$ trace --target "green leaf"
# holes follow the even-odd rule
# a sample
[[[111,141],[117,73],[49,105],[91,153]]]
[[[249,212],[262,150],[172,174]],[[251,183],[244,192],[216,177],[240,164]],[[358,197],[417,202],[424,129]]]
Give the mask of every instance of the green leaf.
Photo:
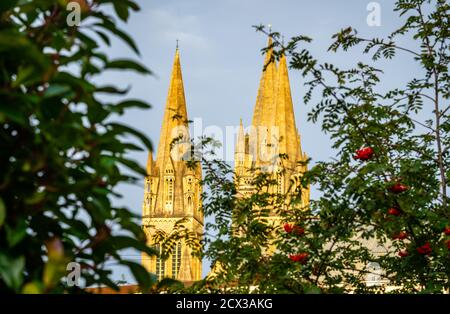
[[[108,286],[117,291],[121,290],[120,289],[118,285],[109,278],[111,271],[109,270],[105,270],[97,269],[96,272],[99,276],[100,278],[100,282]]]
[[[21,220],[15,228],[10,227],[9,225],[5,225],[6,237],[8,243],[10,247],[13,247],[18,243],[24,238],[26,234],[26,230],[27,226],[25,220]]]
[[[122,261],[121,263],[126,266],[128,266],[136,280],[138,281],[140,287],[143,288],[144,292],[150,288],[155,282],[152,279],[152,277],[148,271],[141,265],[137,263],[129,261]]]
[[[126,133],[132,134],[133,135],[140,139],[146,147],[147,148],[151,151],[152,149],[152,145],[150,141],[145,135],[138,131],[125,125],[118,123],[110,123],[105,126],[112,128],[112,132],[117,132],[115,133],[124,135]]]
[[[17,257],[12,257],[7,255],[6,253],[0,252],[0,276],[6,284],[9,287],[16,291],[18,291],[23,281],[23,271],[25,264],[25,259],[23,256]]]
[[[115,10],[120,19],[124,21],[126,23],[129,17],[129,13],[127,4],[123,2],[119,2],[117,1],[113,3],[114,7]]]
[[[62,95],[71,91],[71,89],[70,87],[66,85],[56,84],[51,84],[44,93],[43,97],[45,98],[49,98]]]
[[[113,236],[115,237],[110,237],[109,242],[111,242],[117,251],[122,249],[129,248],[134,248],[146,253],[150,256],[154,256],[158,254],[158,253],[154,248],[147,246],[147,245],[144,241],[140,241],[130,237],[124,236]]]
[[[119,60],[114,60],[106,64],[105,69],[115,69],[130,70],[134,70],[137,72],[145,74],[151,74],[151,71],[147,69],[144,65],[138,63],[138,62],[128,59],[117,59]]]
[[[0,198],[0,230],[5,220],[6,216],[6,207],[1,197]]]
[[[17,103],[0,103],[0,121],[2,122],[7,118],[19,124],[24,125],[28,122],[27,121],[20,109]]]
[[[0,1],[0,12],[3,12],[8,10],[12,8],[17,4],[18,0],[4,0]]]
[[[148,109],[152,107],[148,104],[142,101],[132,99],[134,100],[127,100],[119,103],[115,105],[110,106],[111,110],[115,112],[117,112],[121,114],[123,113],[125,109],[130,108],[135,108]]]
[[[33,43],[27,38],[17,31],[12,31],[8,29],[0,31],[0,52],[9,52],[7,53],[13,55],[17,58],[22,58],[24,63],[25,60],[31,61],[39,69],[43,70],[47,69],[49,65],[49,61],[40,49]]]
[[[117,158],[117,161],[126,166],[130,169],[144,176],[146,175],[146,170],[136,162],[132,160],[125,158]]]
[[[113,94],[122,95],[127,94],[129,90],[129,88],[124,89],[120,89],[114,86],[108,85],[109,86],[104,86],[96,88],[96,92],[103,93]]]
[[[310,285],[306,287],[305,288],[305,294],[321,294],[321,292],[320,288],[314,285]]]
[[[96,90],[94,85],[89,82],[70,73],[66,72],[58,72],[53,79],[53,81],[55,84],[57,83],[61,85],[67,85],[71,87],[71,89],[79,89],[84,92],[87,93],[93,92]]]
[[[23,84],[31,84],[39,82],[41,78],[39,73],[35,67],[31,65],[29,66],[23,66],[19,67],[16,79],[13,81],[12,85],[13,87],[17,87]]]
[[[111,44],[110,40],[107,34],[105,34],[105,33],[98,30],[95,30],[95,31],[99,36],[105,43],[108,46],[112,45]]]
[[[116,28],[114,33],[130,46],[137,55],[140,55],[140,53],[134,41],[129,35],[122,31]]]
[[[37,204],[41,202],[45,199],[46,195],[46,193],[41,192],[37,192],[33,194],[30,197],[26,198],[24,202],[28,205],[32,205]]]
[[[127,34],[121,30],[115,27],[115,25],[109,20],[108,20],[104,17],[102,17],[102,19],[103,23],[97,23],[93,25],[96,26],[101,27],[103,28],[110,31],[121,39],[138,55],[140,55],[140,53],[133,39]]]
[[[184,286],[182,282],[171,278],[164,278],[157,284],[157,288],[160,289],[168,288],[172,290],[180,290],[184,288]]]

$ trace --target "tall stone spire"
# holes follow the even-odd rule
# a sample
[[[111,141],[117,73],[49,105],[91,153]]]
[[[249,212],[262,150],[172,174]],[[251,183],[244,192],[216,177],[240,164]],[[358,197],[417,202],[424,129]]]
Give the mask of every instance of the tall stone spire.
[[[235,150],[236,153],[245,153],[245,137],[242,119],[240,119],[240,123],[238,131],[238,133]]]
[[[273,104],[274,99],[275,95],[276,67],[276,62],[274,58],[272,45],[273,45],[271,36],[269,37],[267,47],[269,47],[266,53],[264,61],[263,70],[261,77],[253,116],[252,125],[256,127],[257,126],[263,126],[272,125],[274,109]]]
[[[292,100],[287,64],[285,55],[283,54],[280,59],[279,64],[276,84],[275,115],[276,119],[275,124],[278,129],[279,134],[278,149],[279,154],[286,154],[289,159],[296,162],[300,156],[301,159],[301,150],[299,140],[299,135],[296,126]]]
[[[177,48],[174,60],[167,99],[165,109],[163,121],[160,134],[160,138],[156,160],[157,166],[165,166],[168,160],[168,156],[173,155],[173,150],[171,153],[171,148],[174,139],[179,137],[181,132],[185,140],[188,140],[189,135],[187,126],[188,124],[186,105],[183,81],[181,69],[179,50]]]
[[[244,127],[240,126],[235,156],[235,170],[238,195],[247,196],[252,194],[256,190],[251,186],[252,178],[258,172],[270,173],[276,183],[269,187],[270,191],[282,194],[287,192],[292,193],[300,188],[302,195],[302,208],[308,207],[309,201],[309,188],[302,188],[300,179],[306,170],[307,155],[302,152],[299,133],[296,127],[286,56],[282,55],[277,66],[272,47],[272,41],[270,37],[268,43],[269,48],[265,57],[263,71],[260,82],[252,123],[250,134],[242,136]],[[278,219],[276,210],[269,214],[274,221]],[[241,149],[241,138],[249,139],[245,142],[245,150]]]
[[[197,166],[193,168],[187,167],[186,158],[191,146],[188,128],[188,120],[179,51],[177,48],[173,65],[157,153],[155,162],[150,151],[147,163],[147,175],[145,179],[142,225],[148,236],[149,245],[159,250],[168,249],[161,247],[161,243],[153,242],[153,236],[157,231],[166,235],[171,234],[176,223],[183,219],[183,224],[187,230],[196,235],[200,241],[203,231],[203,214],[201,208],[201,167]],[[170,277],[184,281],[193,281],[201,279],[201,259],[190,254],[190,249],[183,239],[172,246],[172,254],[169,258],[164,260],[154,257],[149,258],[143,256],[142,263],[150,272],[157,274],[158,278]]]
[[[267,47],[269,48],[266,53],[263,66],[263,70],[260,81],[252,122],[252,127],[250,137],[250,150],[254,156],[258,166],[259,168],[262,155],[267,156],[266,151],[270,142],[272,127],[275,123],[275,103],[276,85],[277,67],[273,52],[273,45],[272,38],[269,36]]]

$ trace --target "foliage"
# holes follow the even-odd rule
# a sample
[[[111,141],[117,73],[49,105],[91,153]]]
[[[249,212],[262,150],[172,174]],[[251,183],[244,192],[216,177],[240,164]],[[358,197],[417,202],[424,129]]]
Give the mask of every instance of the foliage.
[[[111,60],[97,42],[102,39],[109,46],[112,36],[121,39],[139,56],[138,49],[132,38],[116,26],[117,17],[126,23],[130,12],[140,10],[135,2],[117,0],[73,1],[81,10],[81,25],[69,26],[72,10],[66,10],[67,0],[52,1],[48,0],[2,0],[0,7],[0,242],[0,291],[48,293],[79,290],[75,287],[69,287],[64,279],[67,262],[78,262],[81,266],[80,283],[105,285],[118,288],[111,278],[111,270],[105,268],[105,262],[115,262],[130,269],[145,292],[153,283],[153,277],[138,263],[125,260],[119,255],[120,250],[131,247],[151,255],[155,252],[146,246],[145,235],[140,227],[139,218],[128,209],[112,205],[111,198],[120,196],[113,190],[119,183],[134,183],[146,172],[126,155],[131,151],[142,150],[134,141],[139,139],[148,150],[152,145],[145,136],[134,129],[113,121],[114,116],[121,115],[130,108],[150,108],[144,101],[123,98],[128,89],[95,83],[94,79],[109,69],[134,71],[143,74],[150,74],[149,70],[132,59]],[[119,102],[105,102],[103,96],[119,96]]]
[[[216,159],[203,159],[203,207],[205,215],[214,217],[214,223],[207,223],[202,253],[192,233],[184,229],[182,219],[171,234],[156,232],[156,238],[165,248],[162,258],[169,256],[174,243],[184,238],[196,254],[213,261],[213,271],[206,279],[185,288],[176,280],[166,279],[158,282],[139,264],[122,259],[118,252],[125,248],[135,248],[150,255],[156,254],[147,245],[137,217],[126,208],[115,208],[111,202],[116,184],[139,179],[124,172],[122,165],[141,176],[145,172],[136,162],[127,158],[127,152],[141,149],[129,138],[141,140],[148,150],[152,146],[146,137],[130,127],[112,122],[114,114],[121,115],[130,108],[149,108],[145,102],[128,98],[110,104],[101,100],[100,94],[123,96],[128,90],[96,84],[93,79],[108,70],[133,70],[146,75],[151,72],[134,60],[110,60],[95,42],[99,39],[109,46],[111,36],[117,36],[138,54],[138,49],[132,38],[116,26],[115,18],[106,14],[105,8],[112,4],[112,13],[125,22],[131,11],[140,9],[133,1],[79,0],[82,26],[68,26],[67,0],[2,0],[0,7],[0,248],[0,291],[32,293],[78,291],[77,287],[69,288],[64,278],[67,262],[78,262],[82,266],[81,276],[87,285],[100,284],[116,287],[104,262],[113,260],[129,268],[139,282],[143,292],[222,292],[299,293],[386,292],[386,286],[367,285],[367,276],[375,275],[395,292],[438,293],[450,288],[450,218],[448,190],[450,134],[449,114],[449,4],[442,0],[398,0],[394,7],[405,23],[386,38],[366,39],[350,26],[333,35],[329,52],[347,51],[363,45],[363,53],[372,55],[372,64],[357,63],[352,69],[341,69],[332,64],[318,62],[306,47],[313,39],[302,35],[294,37],[284,46],[279,40],[281,34],[256,27],[274,39],[275,56],[289,55],[291,68],[302,72],[308,88],[303,101],[308,104],[316,92],[321,100],[310,109],[309,120],[321,124],[323,131],[330,135],[338,155],[331,160],[319,162],[302,176],[301,188],[316,185],[322,196],[305,208],[301,207],[301,190],[295,189],[283,195],[270,188],[278,184],[271,174],[254,169],[253,193],[245,197],[236,189],[234,172],[227,163]],[[380,59],[395,60],[398,54],[412,59],[422,70],[422,75],[389,90],[383,83],[383,71],[375,66]],[[210,139],[204,139],[192,149],[197,151],[214,144]],[[414,46],[405,48],[398,43],[408,37]],[[281,227],[271,223],[274,213],[281,218]]]
[[[282,195],[268,192],[275,183],[270,175],[254,169],[254,194],[243,197],[235,188],[233,171],[225,162],[203,160],[205,190],[209,190],[203,201],[205,214],[215,216],[215,223],[208,225],[204,255],[213,261],[215,267],[212,276],[192,287],[191,291],[304,293],[379,292],[440,293],[450,288],[450,250],[449,233],[450,218],[448,191],[450,133],[449,122],[449,13],[450,5],[444,0],[400,0],[395,3],[395,9],[406,21],[386,39],[364,39],[351,26],[334,35],[329,51],[348,50],[364,44],[363,53],[373,55],[373,64],[357,63],[352,69],[340,69],[331,63],[320,63],[305,47],[312,40],[305,36],[294,37],[284,46],[279,42],[280,33],[268,33],[263,26],[255,27],[275,39],[273,44],[278,58],[283,53],[291,56],[290,67],[300,71],[306,80],[307,91],[303,100],[308,104],[316,92],[321,100],[311,108],[308,120],[321,124],[323,131],[330,135],[338,155],[330,161],[320,161],[303,176],[303,188],[315,183],[322,195],[307,208],[300,208],[298,200],[302,194]],[[394,59],[398,53],[410,58],[422,69],[422,76],[411,78],[405,87],[400,85],[389,90],[383,84],[383,71],[374,66],[379,59]],[[286,230],[266,223],[272,210],[278,211]],[[374,275],[389,286],[367,285],[368,275]],[[403,38],[410,38],[415,47],[402,47],[397,43]]]

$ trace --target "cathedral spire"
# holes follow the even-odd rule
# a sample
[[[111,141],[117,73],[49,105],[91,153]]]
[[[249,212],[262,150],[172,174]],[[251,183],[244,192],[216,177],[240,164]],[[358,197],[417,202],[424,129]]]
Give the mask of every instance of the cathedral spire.
[[[269,49],[267,50],[264,62],[263,72],[260,81],[257,98],[254,110],[252,125],[255,127],[263,126],[267,127],[273,125],[274,111],[274,105],[273,107],[275,90],[276,71],[277,71],[275,58],[274,60],[272,37],[269,37],[267,46]]]
[[[240,123],[237,138],[235,152],[238,153],[245,153],[245,137],[242,119],[240,119]]]
[[[181,68],[179,51],[177,47],[173,65],[169,88],[161,130],[156,162],[160,169],[164,168],[168,161],[169,156],[171,156],[171,147],[173,147],[173,140],[181,135],[184,137],[188,137],[188,123],[186,105],[184,89]]]
[[[268,44],[268,49],[265,57],[263,70],[260,81],[252,122],[252,128],[250,131],[250,150],[256,162],[256,167],[260,167],[260,161],[264,159],[268,156],[267,151],[271,141],[270,139],[273,125],[274,127],[275,120],[275,113],[276,71],[277,73],[276,61],[274,57],[272,39],[269,35]]]
[[[276,85],[277,87],[275,103],[275,113],[276,119],[275,123],[279,131],[279,141],[278,145],[280,154],[287,154],[290,160],[294,161],[299,157],[301,157],[300,141],[295,122],[293,106],[288,73],[288,69],[285,55],[283,54],[280,59],[277,75]]]
[[[202,192],[201,179],[201,165],[196,165],[194,170],[186,164],[186,156],[191,147],[188,128],[188,120],[182,74],[180,62],[180,53],[177,47],[175,54],[158,147],[155,162],[150,151],[147,163],[147,175],[144,182],[143,218],[142,225],[147,235],[148,245],[156,247],[162,252],[169,249],[163,242],[155,242],[153,237],[158,231],[169,235],[174,229],[176,224],[183,218],[183,226],[193,234],[197,235],[199,242],[202,238],[203,228],[203,215],[201,199]],[[187,248],[189,243],[181,239],[172,249],[171,255],[164,260],[161,256],[149,258],[143,256],[142,263],[150,272],[157,274],[159,280],[168,277],[177,278],[181,266],[182,271],[180,275],[181,281],[193,281],[201,279],[201,262],[198,257],[192,256]]]

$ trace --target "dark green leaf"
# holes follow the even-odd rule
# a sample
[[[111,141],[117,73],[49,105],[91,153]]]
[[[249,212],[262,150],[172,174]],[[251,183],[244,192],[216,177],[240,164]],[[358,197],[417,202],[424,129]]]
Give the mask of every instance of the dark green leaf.
[[[23,256],[17,257],[12,257],[7,255],[7,254],[0,251],[0,278],[5,282],[7,286],[11,288],[17,292],[22,284],[23,280],[23,271],[25,264],[25,259]]]
[[[121,263],[124,265],[128,266],[133,274],[133,275],[138,282],[141,288],[142,287],[145,293],[154,283],[150,274],[143,266],[137,263],[129,261],[122,261]]]
[[[137,63],[136,61],[125,59],[122,59],[118,60],[114,60],[106,64],[105,69],[115,69],[128,70],[132,70],[145,74],[151,74],[151,71],[141,64]]]
[[[5,220],[6,216],[6,207],[1,197],[0,198],[0,230]]]

